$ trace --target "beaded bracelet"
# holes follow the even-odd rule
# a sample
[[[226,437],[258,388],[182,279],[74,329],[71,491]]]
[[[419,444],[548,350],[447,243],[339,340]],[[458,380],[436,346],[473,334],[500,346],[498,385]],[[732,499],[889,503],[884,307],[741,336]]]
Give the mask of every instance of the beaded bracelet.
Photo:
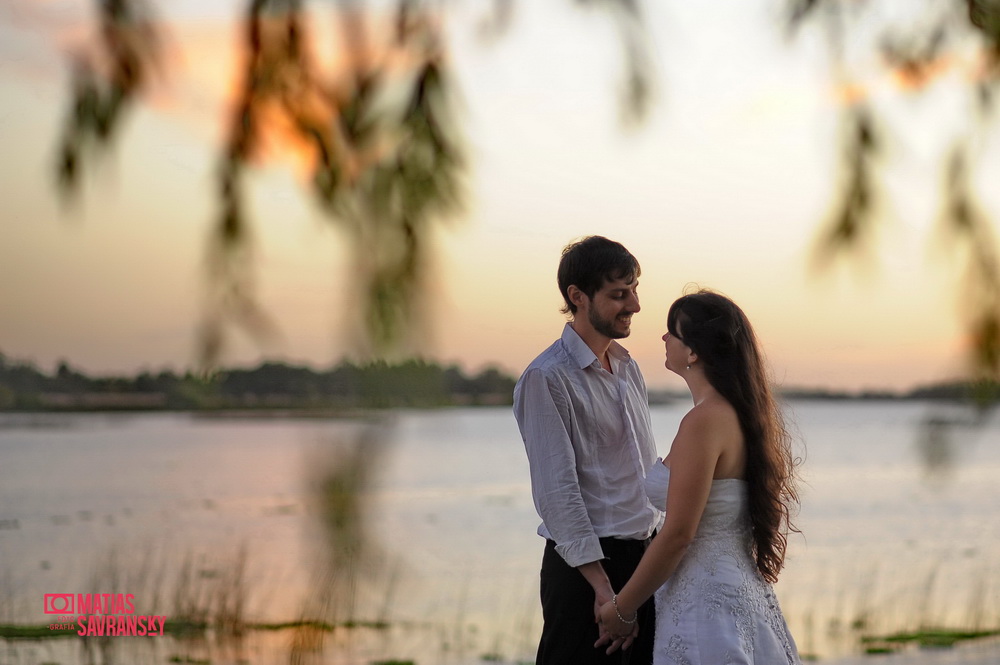
[[[632,625],[636,623],[637,619],[637,611],[635,617],[630,620],[626,620],[621,614],[617,604],[617,594],[614,594],[612,600],[618,619],[624,624],[628,625]]]

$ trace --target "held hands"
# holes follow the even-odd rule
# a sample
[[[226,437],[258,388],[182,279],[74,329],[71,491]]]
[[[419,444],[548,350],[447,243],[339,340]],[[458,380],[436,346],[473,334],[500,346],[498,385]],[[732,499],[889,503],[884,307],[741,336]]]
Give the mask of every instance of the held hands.
[[[631,646],[638,634],[638,625],[635,619],[637,612],[629,616],[621,614],[615,602],[611,601],[603,604],[597,611],[597,620],[599,627],[599,638],[594,647],[598,648],[608,644],[606,654],[611,654],[620,648],[626,650]],[[622,619],[632,619],[626,622]]]
[[[614,592],[608,583],[606,590],[605,588],[595,592],[595,600],[594,609],[595,621],[601,628],[601,612],[602,608],[605,604],[610,603],[615,596]]]

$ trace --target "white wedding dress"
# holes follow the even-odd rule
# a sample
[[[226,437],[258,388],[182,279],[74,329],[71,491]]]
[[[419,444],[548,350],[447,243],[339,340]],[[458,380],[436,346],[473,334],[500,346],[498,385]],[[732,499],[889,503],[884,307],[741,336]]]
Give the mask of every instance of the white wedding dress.
[[[695,537],[673,575],[655,594],[656,624],[653,665],[800,665],[798,653],[771,586],[758,572],[751,554],[746,482],[738,479],[720,479],[714,481]],[[665,506],[670,471],[661,461],[650,468],[645,482],[647,494],[654,505]]]

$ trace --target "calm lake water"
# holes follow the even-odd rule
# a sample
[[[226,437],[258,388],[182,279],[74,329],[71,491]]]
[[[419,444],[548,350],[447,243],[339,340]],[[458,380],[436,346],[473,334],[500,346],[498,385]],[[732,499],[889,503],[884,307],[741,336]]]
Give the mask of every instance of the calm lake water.
[[[531,661],[540,626],[537,596],[537,571],[543,543],[537,535],[524,451],[509,408],[394,412],[378,425],[359,421],[198,417],[186,415],[0,416],[0,623],[41,625],[53,620],[44,610],[45,594],[131,593],[137,615],[176,615],[183,604],[212,605],[209,589],[224,587],[237,571],[245,615],[253,621],[280,622],[306,618],[384,622],[389,628],[362,627],[326,635],[325,642],[297,651],[298,662],[356,663],[409,659],[420,665]],[[803,443],[801,534],[791,537],[787,567],[776,589],[801,651],[826,659],[857,653],[859,636],[926,627],[999,628],[1000,619],[1000,421],[996,416],[973,428],[964,409],[928,403],[794,401],[789,407]],[[287,663],[295,631],[256,631],[236,641],[155,637],[109,637],[101,648],[78,638],[0,641],[0,664],[135,662]],[[371,547],[362,554],[363,568],[347,570],[331,552],[318,487],[356,456],[370,463],[360,502]],[[652,409],[658,448],[665,455],[687,401]],[[948,443],[928,448],[926,419],[954,422],[942,431]]]

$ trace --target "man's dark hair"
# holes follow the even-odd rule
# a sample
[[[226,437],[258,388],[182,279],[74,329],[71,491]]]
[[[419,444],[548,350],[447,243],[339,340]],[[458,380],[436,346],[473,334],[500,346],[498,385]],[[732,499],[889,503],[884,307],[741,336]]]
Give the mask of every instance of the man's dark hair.
[[[574,285],[590,298],[607,282],[620,279],[632,283],[641,273],[637,259],[622,245],[601,236],[590,236],[564,247],[557,274],[558,284],[565,302],[562,312],[575,315],[577,307],[569,300],[568,287]]]

